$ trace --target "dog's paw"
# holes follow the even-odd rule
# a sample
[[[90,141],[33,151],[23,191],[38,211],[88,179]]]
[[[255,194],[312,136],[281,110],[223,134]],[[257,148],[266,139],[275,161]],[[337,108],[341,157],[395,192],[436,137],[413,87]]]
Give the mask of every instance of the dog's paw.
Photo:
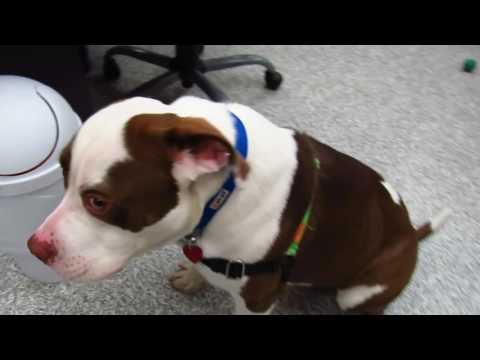
[[[170,283],[174,289],[185,294],[191,295],[205,287],[206,283],[204,279],[198,271],[189,263],[181,263],[178,270],[172,274],[169,278]]]

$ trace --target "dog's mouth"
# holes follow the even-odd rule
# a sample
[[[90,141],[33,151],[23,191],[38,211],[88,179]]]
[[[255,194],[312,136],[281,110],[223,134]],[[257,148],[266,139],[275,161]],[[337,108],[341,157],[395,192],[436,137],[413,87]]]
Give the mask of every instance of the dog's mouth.
[[[58,262],[51,265],[52,269],[66,281],[74,281],[79,279],[86,275],[89,271],[88,267],[86,264],[76,268],[68,268],[64,265],[66,264],[58,263]]]
[[[85,276],[88,272],[88,269],[85,269],[83,270],[73,274],[67,275],[65,278],[65,280],[70,281],[80,281],[84,275]]]
[[[124,268],[124,264],[122,263],[114,267],[110,267],[105,270],[96,270],[94,265],[85,263],[78,266],[74,268],[70,267],[66,267],[64,263],[57,263],[52,265],[53,270],[62,277],[65,281],[80,282],[85,282],[103,280],[110,278],[115,274],[119,272]]]

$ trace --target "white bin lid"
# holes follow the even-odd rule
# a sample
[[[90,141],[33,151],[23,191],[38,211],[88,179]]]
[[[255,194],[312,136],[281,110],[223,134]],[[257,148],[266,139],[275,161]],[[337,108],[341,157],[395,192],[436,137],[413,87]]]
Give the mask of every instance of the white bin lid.
[[[0,176],[17,176],[31,171],[47,160],[55,148],[58,137],[58,126],[56,116],[48,102],[36,90],[30,82],[7,81],[0,81],[0,155]]]
[[[0,76],[0,195],[15,195],[36,190],[48,185],[62,178],[58,163],[58,158],[62,149],[81,125],[80,119],[63,97],[52,89],[34,80],[16,76]]]

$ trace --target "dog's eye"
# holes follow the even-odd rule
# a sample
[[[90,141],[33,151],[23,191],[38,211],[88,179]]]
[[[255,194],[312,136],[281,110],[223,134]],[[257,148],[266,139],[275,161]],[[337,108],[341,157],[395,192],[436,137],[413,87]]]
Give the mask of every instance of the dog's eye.
[[[100,194],[96,193],[88,193],[83,196],[84,205],[88,211],[94,215],[104,215],[110,208],[110,203],[106,197]]]
[[[91,196],[89,200],[90,201],[90,205],[94,208],[98,210],[100,210],[104,208],[106,204],[106,202],[96,197]]]

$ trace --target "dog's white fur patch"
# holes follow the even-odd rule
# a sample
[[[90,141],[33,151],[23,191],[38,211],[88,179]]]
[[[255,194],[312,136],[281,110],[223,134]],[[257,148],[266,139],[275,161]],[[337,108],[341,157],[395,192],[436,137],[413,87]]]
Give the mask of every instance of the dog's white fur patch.
[[[401,203],[401,199],[400,196],[395,190],[392,186],[392,185],[385,181],[382,181],[381,184],[383,185],[390,195],[390,196],[394,202],[398,205],[402,204]]]
[[[337,296],[337,300],[338,304],[342,310],[348,310],[353,308],[364,303],[369,299],[376,295],[382,293],[386,288],[386,286],[380,285],[369,286],[365,285],[358,285],[353,287],[345,289],[339,290]]]
[[[236,114],[242,121],[248,134],[249,150],[247,159],[250,169],[248,176],[234,192],[206,229],[199,243],[206,257],[220,257],[232,259],[240,259],[245,262],[254,262],[260,260],[270,248],[278,233],[282,213],[288,198],[297,164],[296,153],[296,144],[291,130],[281,128],[250,108],[239,104],[220,104],[192,97],[184,97],[172,103],[170,110],[181,116],[194,116],[204,118],[217,128],[233,145],[235,141],[235,131],[229,110]],[[224,171],[220,174],[207,174],[198,178],[191,190],[195,199],[204,205],[219,188],[229,173]],[[276,157],[271,156],[271,148],[276,149]]]

